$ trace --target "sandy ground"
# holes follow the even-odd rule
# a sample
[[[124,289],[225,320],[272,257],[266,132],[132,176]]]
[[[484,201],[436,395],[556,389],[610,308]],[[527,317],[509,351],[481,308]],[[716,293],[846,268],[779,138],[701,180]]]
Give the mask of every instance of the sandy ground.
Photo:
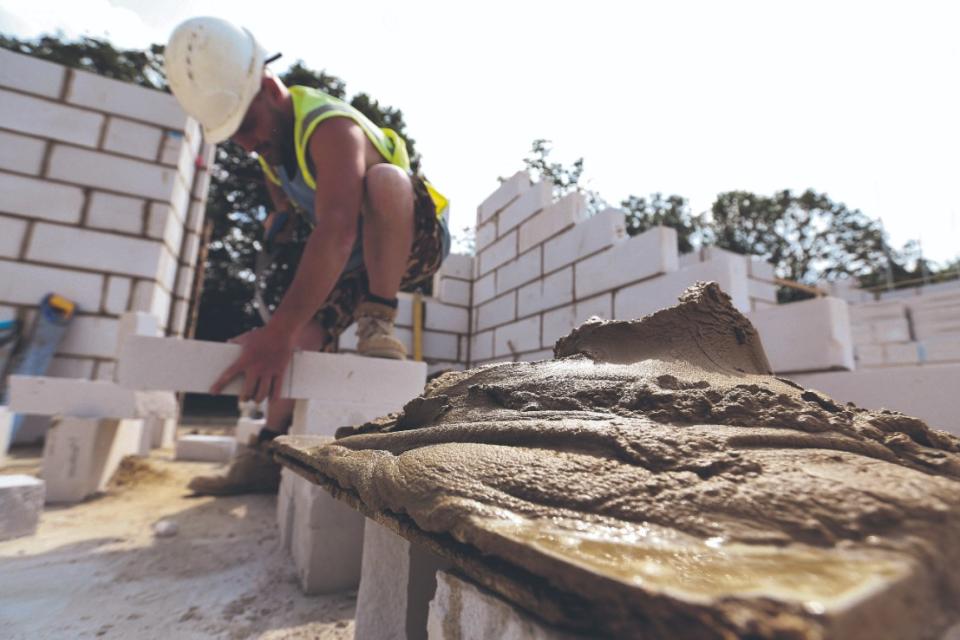
[[[128,483],[112,487],[108,493],[73,506],[46,507],[36,536],[0,542],[0,637],[12,639],[81,638],[199,638],[327,639],[352,638],[356,593],[308,597],[300,594],[291,560],[279,547],[275,516],[276,496],[259,495],[224,498],[191,497],[184,487],[191,476],[216,470],[216,464],[174,462],[170,451],[155,451],[146,465],[127,475]],[[40,450],[20,453],[0,473],[34,472],[38,467]],[[172,520],[179,525],[179,534],[170,538],[155,538],[152,525],[160,520]]]

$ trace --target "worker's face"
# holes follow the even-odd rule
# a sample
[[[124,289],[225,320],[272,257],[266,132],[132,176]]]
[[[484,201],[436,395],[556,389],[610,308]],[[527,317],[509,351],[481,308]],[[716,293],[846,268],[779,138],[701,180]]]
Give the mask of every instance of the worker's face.
[[[249,153],[255,152],[266,160],[269,164],[277,165],[281,163],[280,151],[283,133],[282,112],[276,103],[276,94],[272,85],[265,81],[260,91],[251,104],[240,127],[230,139]]]

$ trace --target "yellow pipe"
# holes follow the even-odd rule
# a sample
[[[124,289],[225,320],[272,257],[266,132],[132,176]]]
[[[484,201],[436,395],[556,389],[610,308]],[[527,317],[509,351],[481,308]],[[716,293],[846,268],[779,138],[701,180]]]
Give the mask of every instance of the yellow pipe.
[[[413,359],[416,361],[422,361],[423,327],[423,301],[421,292],[415,292],[413,298]]]

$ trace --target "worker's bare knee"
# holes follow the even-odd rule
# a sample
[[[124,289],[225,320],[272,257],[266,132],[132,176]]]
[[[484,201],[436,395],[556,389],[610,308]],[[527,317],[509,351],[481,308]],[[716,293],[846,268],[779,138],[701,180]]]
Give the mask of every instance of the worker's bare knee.
[[[401,215],[412,215],[414,194],[411,179],[407,172],[397,166],[388,164],[376,164],[368,169],[365,175],[365,214],[394,216]]]

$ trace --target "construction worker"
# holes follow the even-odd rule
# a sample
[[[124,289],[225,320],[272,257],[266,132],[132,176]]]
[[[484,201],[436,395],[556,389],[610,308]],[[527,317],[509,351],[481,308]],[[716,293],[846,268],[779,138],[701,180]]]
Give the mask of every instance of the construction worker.
[[[296,349],[333,350],[337,336],[356,321],[360,354],[402,360],[406,349],[394,334],[398,289],[416,286],[434,274],[449,251],[450,239],[445,216],[448,201],[412,170],[404,140],[392,130],[379,128],[349,104],[310,87],[285,86],[267,66],[267,54],[249,31],[219,18],[203,17],[187,20],[174,30],[165,51],[167,79],[171,90],[187,113],[200,122],[207,142],[231,140],[259,158],[274,209],[265,220],[266,229],[283,213],[296,212],[313,226],[291,285],[265,326],[235,339],[243,346],[242,355],[219,377],[210,392],[217,393],[233,379],[243,376],[241,399],[270,400],[265,428],[257,442],[235,459],[225,476],[194,479],[189,486],[198,493],[221,494],[276,490],[280,470],[263,450],[263,443],[288,430],[294,402],[278,398],[283,376]]]

